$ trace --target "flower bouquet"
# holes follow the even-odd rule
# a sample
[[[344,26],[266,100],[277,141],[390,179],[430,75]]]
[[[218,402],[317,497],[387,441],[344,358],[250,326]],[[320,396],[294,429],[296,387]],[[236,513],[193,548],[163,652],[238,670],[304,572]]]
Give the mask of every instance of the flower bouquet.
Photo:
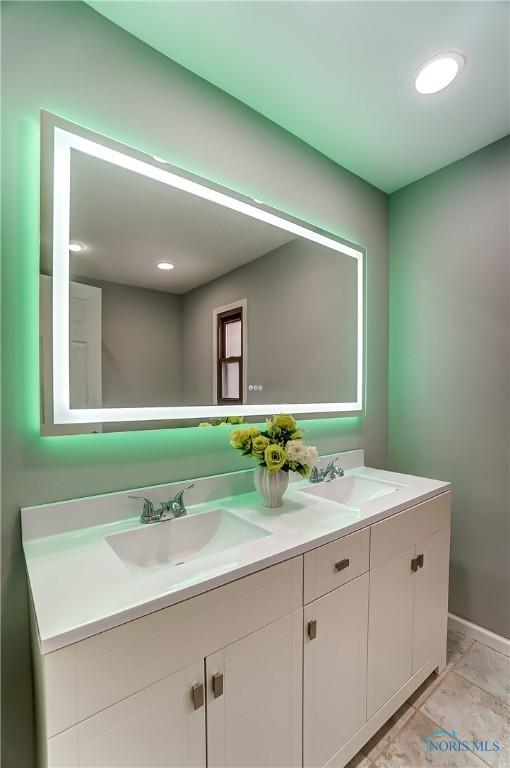
[[[266,420],[266,430],[260,430],[253,425],[233,430],[231,434],[231,445],[240,451],[242,455],[254,458],[258,464],[255,477],[255,483],[264,500],[265,505],[269,507],[278,507],[283,505],[283,495],[288,486],[289,478],[289,471],[294,471],[305,477],[309,476],[318,458],[317,448],[304,444],[302,435],[293,416],[286,414],[282,414]]]

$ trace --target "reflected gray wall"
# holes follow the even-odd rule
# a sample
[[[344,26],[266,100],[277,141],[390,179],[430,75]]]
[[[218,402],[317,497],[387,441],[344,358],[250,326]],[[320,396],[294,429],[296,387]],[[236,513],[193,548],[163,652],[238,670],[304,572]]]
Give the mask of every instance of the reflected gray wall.
[[[189,404],[210,403],[213,390],[213,310],[241,299],[247,299],[247,318],[248,383],[263,385],[264,390],[247,392],[247,403],[302,402],[348,402],[356,400],[356,308],[357,262],[351,258],[301,239],[297,239],[183,296],[183,395]]]
[[[248,389],[246,403],[311,402],[352,402],[356,400],[357,338],[357,260],[300,238],[187,293],[177,294],[72,275],[72,279],[101,289],[102,325],[102,407],[146,407],[166,405],[208,405],[214,402],[214,310],[242,299],[247,301],[247,383],[263,385],[263,391]],[[158,423],[165,428],[185,426],[184,421]],[[120,425],[104,423],[103,431],[120,431]],[[126,425],[128,430],[146,429],[146,425],[134,423]]]
[[[2,333],[2,447],[3,476],[2,493],[2,729],[2,764],[9,768],[29,768],[33,763],[32,709],[26,580],[20,540],[19,507],[244,468],[247,462],[229,446],[223,429],[139,431],[130,433],[40,438],[38,391],[39,154],[39,113],[40,107],[174,162],[365,246],[368,254],[367,405],[365,417],[307,421],[307,438],[325,453],[364,446],[368,465],[386,466],[387,354],[387,196],[341,168],[255,112],[164,57],[79,2],[2,2]]]
[[[169,293],[104,281],[86,281],[102,289],[102,361],[103,407],[148,407],[181,402],[181,298]]]
[[[451,480],[453,487],[450,611],[510,638],[510,454],[510,256],[509,233],[510,199],[510,138],[506,138],[390,196],[391,294],[389,463],[395,470]]]

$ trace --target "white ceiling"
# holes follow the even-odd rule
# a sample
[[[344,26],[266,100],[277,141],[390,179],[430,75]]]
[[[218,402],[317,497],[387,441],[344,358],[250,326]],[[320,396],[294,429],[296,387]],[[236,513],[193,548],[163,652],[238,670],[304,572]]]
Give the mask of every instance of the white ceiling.
[[[244,2],[205,1],[93,0],[90,5],[129,32],[285,128],[344,167],[389,193],[490,143],[510,132],[509,79],[509,3],[488,1],[348,2],[248,0]],[[413,89],[413,73],[426,59],[444,50],[456,50],[468,57],[463,73],[453,85],[435,96],[419,96]]]
[[[294,239],[289,233],[226,208],[78,151],[73,151],[71,161],[71,206],[70,239],[84,245],[84,252],[70,254],[72,277],[104,280],[179,294],[185,293],[226,273]],[[173,270],[163,271],[157,268],[157,262],[170,261],[176,266]]]

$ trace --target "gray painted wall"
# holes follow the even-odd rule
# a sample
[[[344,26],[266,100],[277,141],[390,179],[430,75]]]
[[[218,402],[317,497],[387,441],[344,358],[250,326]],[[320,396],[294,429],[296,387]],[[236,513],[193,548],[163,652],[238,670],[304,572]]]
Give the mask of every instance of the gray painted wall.
[[[264,391],[247,391],[247,403],[308,402],[347,402],[356,400],[356,314],[357,262],[352,258],[299,238],[184,295],[182,305],[183,353],[183,391],[189,404],[210,403],[213,392],[213,357],[212,330],[213,310],[241,299],[247,299],[247,353],[248,383],[264,385]]]
[[[387,201],[386,196],[222,92],[178,66],[118,28],[80,2],[2,2],[2,225],[3,432],[2,541],[3,765],[7,768],[30,768],[33,757],[31,682],[26,584],[20,539],[19,507],[28,505],[244,468],[243,458],[228,446],[223,429],[166,430],[48,438],[39,437],[37,338],[39,247],[39,108],[43,108],[174,162],[365,246],[368,252],[367,407],[364,418],[318,420],[307,423],[307,436],[322,452],[365,446],[367,462],[380,467],[386,464],[387,359]]]
[[[510,638],[510,446],[510,255],[509,232],[510,198],[510,138],[506,138],[394,194],[390,199],[390,244],[391,250],[389,455],[392,469],[446,479],[453,483],[450,611]]]

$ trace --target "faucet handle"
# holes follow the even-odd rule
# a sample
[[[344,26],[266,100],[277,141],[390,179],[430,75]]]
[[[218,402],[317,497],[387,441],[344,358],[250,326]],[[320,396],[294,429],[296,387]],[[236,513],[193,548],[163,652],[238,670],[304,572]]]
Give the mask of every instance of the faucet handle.
[[[144,501],[144,505],[151,506],[153,507],[153,502],[149,498],[142,496],[128,495],[128,499],[131,500],[142,500]]]
[[[323,478],[323,471],[318,464],[317,464],[313,466],[311,474],[309,480],[309,482],[313,483],[317,483],[321,481]]]
[[[188,486],[183,488],[175,494],[174,498],[169,502],[167,502],[166,507],[171,509],[175,516],[180,516],[186,514],[186,510],[185,505],[183,499],[183,494],[188,490],[194,487],[194,483],[192,483]],[[176,511],[179,513],[176,515]]]
[[[189,485],[177,492],[175,497],[174,498],[180,497],[181,498],[185,491],[189,490],[194,487],[194,485],[196,484],[192,483]]]
[[[149,498],[142,496],[129,495],[127,499],[134,500],[141,500],[145,503],[143,505],[142,520],[147,521],[153,518],[156,514],[153,502]]]

